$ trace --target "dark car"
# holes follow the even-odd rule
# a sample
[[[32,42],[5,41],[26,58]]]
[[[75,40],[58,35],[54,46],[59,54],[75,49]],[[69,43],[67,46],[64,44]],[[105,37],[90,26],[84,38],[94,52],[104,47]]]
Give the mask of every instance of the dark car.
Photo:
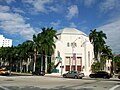
[[[67,73],[63,74],[63,77],[66,78],[73,78],[77,79],[78,78],[82,79],[83,76],[84,78],[84,73],[81,73],[77,71],[70,71]]]
[[[108,79],[112,77],[112,75],[107,72],[103,71],[100,71],[93,73],[88,76],[91,78],[103,78]]]
[[[118,76],[119,80],[120,78],[120,73]]]
[[[45,71],[42,71],[38,69],[39,70],[37,70],[34,72],[32,72],[32,75],[39,75],[44,76],[45,75]]]

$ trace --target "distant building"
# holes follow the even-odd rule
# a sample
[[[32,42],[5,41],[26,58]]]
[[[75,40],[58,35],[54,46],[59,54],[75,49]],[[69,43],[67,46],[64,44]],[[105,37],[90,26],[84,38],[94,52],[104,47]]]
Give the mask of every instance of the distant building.
[[[68,71],[75,70],[82,72],[87,76],[92,72],[91,70],[91,66],[94,61],[93,59],[94,57],[93,49],[93,45],[90,43],[89,38],[86,34],[76,29],[72,28],[65,28],[63,29],[58,31],[57,34],[58,40],[56,40],[56,47],[54,55],[55,58],[54,63],[55,61],[55,66],[54,66],[56,70],[52,71],[54,72],[63,74],[64,73]]]
[[[12,39],[8,39],[6,38],[2,35],[0,35],[0,47],[3,47],[1,46],[6,47],[11,47],[12,45]]]

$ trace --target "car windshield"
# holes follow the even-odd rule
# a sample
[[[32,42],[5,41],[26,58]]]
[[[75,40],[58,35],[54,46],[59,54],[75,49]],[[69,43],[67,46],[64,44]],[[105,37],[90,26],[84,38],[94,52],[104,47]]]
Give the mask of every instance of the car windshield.
[[[77,71],[69,71],[68,74],[70,74],[79,73]]]
[[[96,72],[96,74],[106,74],[108,72],[104,72],[100,71],[102,72]]]

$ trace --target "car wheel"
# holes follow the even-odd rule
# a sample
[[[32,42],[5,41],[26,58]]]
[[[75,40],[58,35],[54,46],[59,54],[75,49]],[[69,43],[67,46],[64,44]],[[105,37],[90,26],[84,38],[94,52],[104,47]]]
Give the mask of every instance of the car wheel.
[[[91,76],[90,74],[90,78],[93,78],[92,74]]]
[[[120,79],[120,76],[118,76],[118,79]]]
[[[63,75],[63,78],[66,78],[66,75]]]
[[[82,77],[79,78],[82,79]]]
[[[76,79],[79,77],[75,76],[73,77]]]
[[[42,74],[43,77],[45,74]]]
[[[102,77],[105,79],[108,79],[108,77],[106,76]]]

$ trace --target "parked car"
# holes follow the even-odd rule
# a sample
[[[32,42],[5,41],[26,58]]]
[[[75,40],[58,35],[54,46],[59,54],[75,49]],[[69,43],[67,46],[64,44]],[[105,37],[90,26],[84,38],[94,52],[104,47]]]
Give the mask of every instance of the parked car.
[[[10,71],[5,68],[0,68],[0,75],[10,75]]]
[[[63,75],[64,78],[73,78],[78,79],[78,78],[82,79],[83,76],[84,78],[84,73],[81,73],[77,71],[70,71],[64,74]]]
[[[105,71],[99,71],[94,73],[93,73],[88,76],[91,78],[103,78],[108,79],[112,77],[112,75]]]
[[[38,69],[39,70],[37,70],[34,72],[32,72],[32,75],[39,75],[44,76],[45,75],[45,71],[42,71]]]
[[[120,78],[120,73],[118,76],[119,80]]]

